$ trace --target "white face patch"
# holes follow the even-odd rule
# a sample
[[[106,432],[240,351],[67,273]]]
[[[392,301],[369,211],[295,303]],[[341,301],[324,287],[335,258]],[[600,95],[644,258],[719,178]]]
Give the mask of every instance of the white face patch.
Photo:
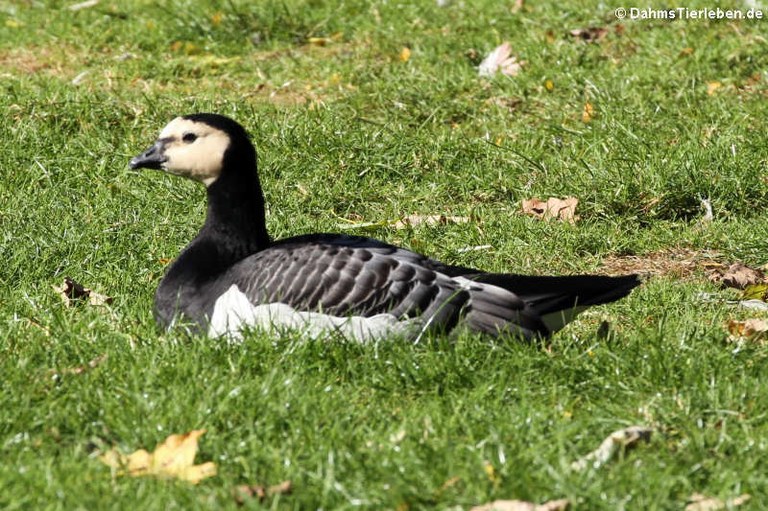
[[[339,334],[348,339],[363,342],[377,341],[391,336],[412,337],[420,332],[422,321],[415,319],[400,321],[393,315],[384,313],[369,317],[356,316],[340,317],[314,312],[298,311],[286,304],[276,303],[253,305],[234,283],[230,288],[216,300],[208,331],[209,338],[225,336],[238,341],[242,339],[242,329],[247,327],[256,328],[264,331],[281,333],[286,330],[294,330],[305,334],[312,340],[335,334]]]
[[[193,121],[179,117],[171,121],[162,131],[158,139],[164,141],[164,154],[167,160],[161,167],[170,173],[198,180],[209,186],[218,178],[222,170],[224,154],[230,143],[230,137],[225,133],[204,123]]]

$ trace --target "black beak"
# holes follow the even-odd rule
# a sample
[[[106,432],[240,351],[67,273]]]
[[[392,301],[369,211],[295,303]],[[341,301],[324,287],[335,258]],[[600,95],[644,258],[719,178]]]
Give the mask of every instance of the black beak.
[[[160,170],[167,159],[164,154],[164,142],[158,139],[155,144],[142,153],[132,158],[129,164],[130,168],[135,170],[136,169],[144,168]]]

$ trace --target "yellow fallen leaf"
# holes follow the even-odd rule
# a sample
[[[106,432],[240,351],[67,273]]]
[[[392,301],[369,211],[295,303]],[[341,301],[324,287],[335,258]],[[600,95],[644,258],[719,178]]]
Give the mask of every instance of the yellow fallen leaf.
[[[400,52],[399,57],[400,61],[402,62],[406,62],[410,59],[411,55],[411,49],[407,47],[403,47]]]
[[[324,46],[333,41],[329,38],[323,37],[310,37],[307,39],[307,43],[311,45],[318,46]]]
[[[768,302],[768,283],[763,283],[761,284],[754,284],[748,285],[744,288],[743,299],[751,299],[760,300]]]
[[[714,82],[708,82],[707,85],[707,95],[711,96],[715,94],[717,90],[721,88],[723,85],[722,83],[717,81],[712,81]]]
[[[587,123],[589,123],[592,119],[594,114],[594,110],[593,106],[590,102],[586,102],[584,105],[582,115],[582,122]]]
[[[128,455],[122,454],[115,447],[98,458],[103,462],[116,470],[118,475],[128,475],[133,477],[146,476],[154,476],[163,478],[175,478],[197,484],[200,480],[216,475],[216,465],[212,462],[207,462],[200,465],[194,465],[194,461],[198,448],[198,438],[206,431],[202,429],[183,434],[175,434],[171,435],[151,453],[143,449],[138,450]]]
[[[495,468],[489,461],[484,461],[483,469],[488,479],[494,486],[498,486],[501,481],[499,476],[496,472]]]
[[[554,83],[551,79],[547,79],[545,82],[545,89],[550,92],[552,92],[554,89]]]

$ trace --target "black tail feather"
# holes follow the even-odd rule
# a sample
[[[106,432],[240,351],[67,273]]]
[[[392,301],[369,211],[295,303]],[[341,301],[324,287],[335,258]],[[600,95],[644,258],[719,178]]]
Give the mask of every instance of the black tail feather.
[[[496,286],[509,290],[526,302],[540,315],[571,309],[576,306],[585,307],[612,302],[627,296],[631,290],[642,283],[636,274],[615,277],[594,275],[559,276],[529,276],[509,274],[479,274],[466,277],[471,280]]]

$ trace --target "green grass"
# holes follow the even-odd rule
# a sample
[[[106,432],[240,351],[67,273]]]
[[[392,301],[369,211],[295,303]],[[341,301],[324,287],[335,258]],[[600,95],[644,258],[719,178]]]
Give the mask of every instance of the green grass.
[[[679,248],[718,251],[722,261],[768,262],[768,177],[765,135],[768,129],[765,22],[627,21],[619,34],[612,6],[597,2],[528,3],[516,14],[508,2],[383,2],[268,1],[106,2],[72,13],[69,2],[17,2],[0,5],[0,131],[4,136],[0,162],[0,507],[7,509],[159,509],[236,508],[234,486],[294,481],[294,494],[246,504],[249,508],[334,509],[464,509],[493,499],[570,499],[576,509],[681,509],[694,491],[724,498],[750,492],[750,509],[768,508],[768,348],[730,344],[723,326],[728,319],[756,316],[720,302],[703,301],[700,292],[717,292],[701,270],[688,278],[657,276],[620,303],[591,311],[552,339],[550,348],[464,336],[452,342],[435,337],[417,346],[396,342],[367,346],[250,334],[240,346],[157,331],[151,315],[152,296],[166,266],[204,221],[204,191],[194,183],[151,172],[131,173],[126,164],[175,115],[212,110],[235,117],[249,129],[258,150],[273,236],[336,230],[348,222],[385,222],[412,213],[472,215],[471,224],[363,231],[452,263],[533,274],[599,272],[604,258]],[[153,447],[168,435],[206,427],[197,460],[217,462],[220,474],[199,484],[114,477],[94,453],[115,444],[125,451]],[[656,427],[652,442],[597,470],[570,472],[569,463],[595,448],[608,433],[632,423]],[[522,198],[568,195],[580,198],[577,225],[540,222],[519,213]],[[526,66],[517,78],[480,79],[475,67],[484,54],[506,39]],[[52,289],[66,275],[115,298],[111,307],[66,307]],[[606,25],[611,32],[597,43],[586,43],[568,35],[570,29]],[[109,358],[89,371],[52,378],[52,372],[78,367],[103,354]],[[711,199],[716,219],[702,225],[700,197]],[[602,319],[614,326],[608,340],[595,333]],[[592,121],[581,122],[585,102],[595,107]],[[465,252],[462,247],[487,244],[490,250]],[[398,58],[403,46],[413,51],[407,63]],[[310,38],[328,38],[325,46],[309,44]],[[708,95],[711,81],[723,86]]]

